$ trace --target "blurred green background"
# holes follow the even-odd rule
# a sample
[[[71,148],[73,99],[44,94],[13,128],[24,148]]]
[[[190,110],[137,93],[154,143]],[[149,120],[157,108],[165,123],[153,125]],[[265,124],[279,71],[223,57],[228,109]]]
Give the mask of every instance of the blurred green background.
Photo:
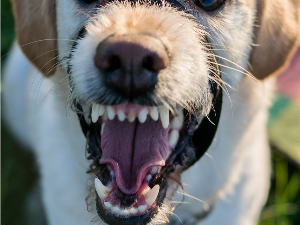
[[[45,224],[43,212],[39,206],[28,206],[27,200],[36,186],[38,175],[33,155],[16,141],[9,133],[2,121],[1,130],[1,209],[1,225],[38,225]],[[272,183],[268,201],[261,215],[259,225],[300,225],[300,179],[299,164],[294,161],[292,157],[288,157],[278,148],[272,146],[272,162],[273,170],[271,183]],[[1,60],[2,66],[10,47],[14,39],[14,35],[13,20],[11,12],[11,6],[9,0],[1,0]],[[280,102],[278,100],[270,111],[274,113]],[[40,210],[33,210],[38,207]]]

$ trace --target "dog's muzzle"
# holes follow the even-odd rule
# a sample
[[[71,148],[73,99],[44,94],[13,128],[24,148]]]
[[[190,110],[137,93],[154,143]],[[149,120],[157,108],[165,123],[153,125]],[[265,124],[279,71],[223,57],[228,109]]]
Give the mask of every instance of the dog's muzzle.
[[[168,180],[177,168],[181,167],[180,171],[187,169],[197,161],[204,154],[211,144],[217,129],[221,111],[222,101],[222,86],[215,81],[220,80],[221,75],[212,51],[208,50],[210,66],[210,75],[209,84],[212,102],[210,111],[207,116],[199,117],[195,115],[190,115],[185,109],[177,108],[172,112],[166,109],[161,102],[155,102],[150,97],[158,82],[158,74],[168,66],[169,57],[167,48],[156,38],[145,34],[135,34],[137,35],[109,36],[98,44],[95,57],[95,65],[103,77],[103,84],[122,99],[126,99],[127,103],[105,105],[95,104],[87,110],[91,112],[88,120],[83,114],[85,105],[75,99],[74,103],[80,122],[82,130],[87,140],[88,159],[93,161],[89,172],[95,174],[96,199],[97,211],[100,217],[108,224],[145,224],[154,217],[166,196],[168,185]],[[71,92],[76,84],[72,83],[72,66],[69,66]],[[83,39],[86,32],[84,27],[77,38]],[[72,52],[76,49],[77,42],[75,42]],[[92,124],[86,121],[93,120]]]

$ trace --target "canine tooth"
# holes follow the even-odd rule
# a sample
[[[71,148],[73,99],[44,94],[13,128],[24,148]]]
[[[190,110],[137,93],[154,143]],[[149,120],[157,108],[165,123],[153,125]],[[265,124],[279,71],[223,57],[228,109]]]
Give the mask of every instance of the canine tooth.
[[[101,116],[105,113],[105,107],[103,105],[99,105],[98,108],[98,115]]]
[[[135,215],[138,211],[138,209],[134,207],[133,207],[129,209],[129,211],[131,215]]]
[[[143,108],[140,112],[138,116],[139,121],[140,123],[144,123],[145,122],[147,118],[148,110],[147,108]]]
[[[112,107],[111,106],[107,106],[107,110],[108,118],[111,120],[113,120],[115,116],[115,113]]]
[[[129,122],[133,122],[135,120],[136,116],[134,111],[130,111],[127,117]]]
[[[147,206],[146,205],[142,205],[138,207],[138,212],[142,213],[146,210]]]
[[[168,144],[173,147],[174,146],[175,146],[179,138],[179,132],[176,130],[172,130],[169,135],[169,137]]]
[[[103,134],[105,125],[105,123],[104,121],[101,125],[101,136]]]
[[[174,129],[181,129],[181,128],[183,124],[183,115],[181,112],[178,117],[177,115],[172,121],[171,124],[171,128]]]
[[[111,190],[111,188],[109,188],[103,185],[101,181],[97,178],[95,178],[95,188],[97,193],[101,200],[103,200]]]
[[[119,207],[117,206],[112,206],[111,211],[117,214],[120,214],[120,210],[121,211]]]
[[[118,110],[117,115],[119,120],[122,122],[124,121],[126,117],[125,113],[121,110]]]
[[[93,104],[92,107],[92,114],[91,115],[93,124],[94,123],[96,123],[98,119],[98,105],[97,104]]]
[[[107,209],[111,209],[112,208],[112,204],[109,202],[108,201],[104,201],[104,205]]]
[[[158,111],[160,115],[161,121],[164,128],[167,129],[169,124],[169,111],[166,107],[162,106],[160,106],[159,108],[158,106]]]
[[[150,191],[145,194],[145,199],[146,203],[150,206],[153,204],[156,199],[159,192],[159,185],[155,185]]]
[[[150,117],[155,121],[157,121],[159,117],[158,111],[157,107],[152,107],[150,111]]]

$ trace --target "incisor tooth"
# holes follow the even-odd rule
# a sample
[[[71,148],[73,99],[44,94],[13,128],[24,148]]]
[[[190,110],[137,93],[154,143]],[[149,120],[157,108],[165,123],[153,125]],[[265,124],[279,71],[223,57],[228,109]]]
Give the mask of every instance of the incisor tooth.
[[[124,209],[123,211],[123,215],[126,216],[130,215],[130,213],[128,209]]]
[[[115,113],[112,107],[111,106],[107,106],[107,110],[108,118],[111,120],[113,120],[115,116]]]
[[[147,206],[146,205],[142,205],[138,207],[138,212],[142,213],[146,210]]]
[[[145,194],[145,199],[146,203],[150,206],[152,206],[152,205],[156,199],[159,192],[159,185],[155,185],[150,191]]]
[[[109,188],[103,185],[101,181],[97,178],[95,178],[95,188],[97,193],[101,200],[103,200],[111,190],[111,188]]]
[[[138,211],[138,209],[134,207],[133,207],[129,209],[129,211],[131,215],[135,215]]]
[[[96,123],[98,119],[98,105],[97,104],[93,104],[92,107],[92,114],[91,115],[93,124],[94,123]]]
[[[103,105],[99,105],[98,108],[98,115],[101,116],[103,115],[105,111],[105,107]]]
[[[147,118],[148,110],[147,108],[143,108],[140,112],[138,116],[139,121],[140,123],[144,123],[145,122]]]
[[[124,121],[126,117],[125,113],[121,110],[118,110],[117,115],[119,120],[122,122]]]
[[[155,121],[157,121],[159,117],[158,111],[157,107],[152,107],[150,111],[150,117]]]
[[[158,106],[158,111],[160,115],[161,121],[164,128],[167,129],[169,124],[169,111],[166,107],[162,106],[160,106],[159,108]]]
[[[134,111],[130,111],[127,117],[129,122],[133,122],[135,120],[136,116]]]
[[[120,208],[117,206],[112,206],[111,211],[117,214],[120,214]]]
[[[176,130],[172,130],[169,135],[168,144],[172,147],[174,147],[176,145],[179,138],[179,132]]]

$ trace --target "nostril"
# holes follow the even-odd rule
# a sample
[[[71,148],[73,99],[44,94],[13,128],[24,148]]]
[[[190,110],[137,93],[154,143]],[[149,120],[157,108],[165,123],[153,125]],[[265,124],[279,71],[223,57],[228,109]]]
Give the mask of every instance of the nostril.
[[[142,62],[142,66],[143,68],[152,72],[159,72],[155,69],[157,68],[154,68],[154,61],[153,56],[147,56],[143,58]]]
[[[151,54],[153,55],[148,55],[144,57],[141,63],[142,63],[143,70],[144,69],[145,69],[149,71],[157,73],[161,70],[165,69],[167,66],[167,59],[166,55],[162,54]]]
[[[121,62],[120,58],[116,55],[108,55],[104,56],[96,62],[98,68],[99,68],[108,72],[111,72],[117,70],[121,68]]]

